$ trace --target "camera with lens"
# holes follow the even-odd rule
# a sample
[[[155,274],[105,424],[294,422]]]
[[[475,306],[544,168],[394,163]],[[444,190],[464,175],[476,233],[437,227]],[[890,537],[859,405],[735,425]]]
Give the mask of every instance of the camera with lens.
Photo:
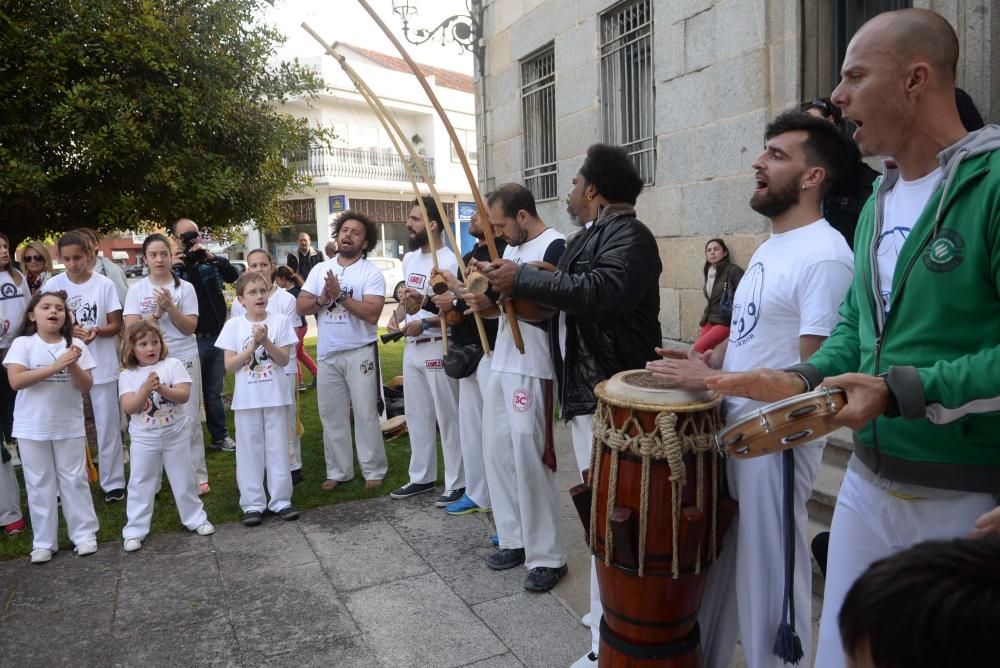
[[[208,262],[209,257],[208,253],[204,248],[192,249],[196,245],[200,235],[198,231],[192,230],[183,233],[179,236],[181,244],[182,256],[184,265],[191,265]]]

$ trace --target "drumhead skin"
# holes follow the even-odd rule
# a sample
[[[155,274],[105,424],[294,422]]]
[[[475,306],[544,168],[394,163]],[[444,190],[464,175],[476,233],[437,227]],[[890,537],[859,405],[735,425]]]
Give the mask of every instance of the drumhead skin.
[[[391,438],[407,431],[406,419],[405,415],[399,415],[388,419],[381,425],[381,430],[384,438]]]
[[[762,407],[747,414],[733,424],[718,432],[716,442],[721,455],[744,459],[776,453],[824,437],[839,427],[827,424],[826,419],[839,411],[846,403],[846,393],[841,388],[822,388],[809,392],[800,394]]]
[[[635,369],[617,373],[608,380],[601,383],[594,389],[598,398],[612,405],[662,411],[684,412],[705,410],[718,405],[720,397],[712,391],[688,391],[669,388],[652,372],[642,369]]]

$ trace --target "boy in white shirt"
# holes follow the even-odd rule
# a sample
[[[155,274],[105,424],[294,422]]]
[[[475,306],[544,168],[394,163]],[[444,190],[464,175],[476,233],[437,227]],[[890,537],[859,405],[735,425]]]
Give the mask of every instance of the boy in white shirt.
[[[247,314],[227,320],[215,346],[225,350],[225,369],[236,374],[232,404],[236,430],[237,479],[244,526],[261,525],[264,510],[269,509],[286,521],[297,519],[300,513],[291,503],[292,488],[287,443],[287,423],[290,398],[285,386],[286,381],[283,367],[288,364],[297,339],[289,324],[287,317],[268,314],[267,307],[269,284],[259,272],[246,272],[236,283],[236,293]],[[265,472],[270,498],[268,502],[264,489]]]

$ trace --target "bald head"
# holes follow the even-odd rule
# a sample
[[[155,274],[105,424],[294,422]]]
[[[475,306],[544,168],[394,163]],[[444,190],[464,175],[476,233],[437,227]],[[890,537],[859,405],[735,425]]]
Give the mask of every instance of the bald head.
[[[193,231],[198,232],[198,225],[192,220],[185,218],[181,218],[174,222],[172,231],[174,235],[178,237],[186,232]]]
[[[918,62],[925,62],[933,69],[940,84],[950,89],[954,87],[959,50],[958,38],[951,24],[939,14],[931,10],[910,8],[880,14],[865,23],[856,34],[854,40],[873,40],[904,69]]]

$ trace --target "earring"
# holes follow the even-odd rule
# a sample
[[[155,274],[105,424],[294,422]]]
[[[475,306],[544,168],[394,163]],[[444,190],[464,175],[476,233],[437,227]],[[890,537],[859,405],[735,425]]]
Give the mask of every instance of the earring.
[[[588,194],[587,197],[588,201],[594,200],[593,199],[594,196],[592,194]]]

